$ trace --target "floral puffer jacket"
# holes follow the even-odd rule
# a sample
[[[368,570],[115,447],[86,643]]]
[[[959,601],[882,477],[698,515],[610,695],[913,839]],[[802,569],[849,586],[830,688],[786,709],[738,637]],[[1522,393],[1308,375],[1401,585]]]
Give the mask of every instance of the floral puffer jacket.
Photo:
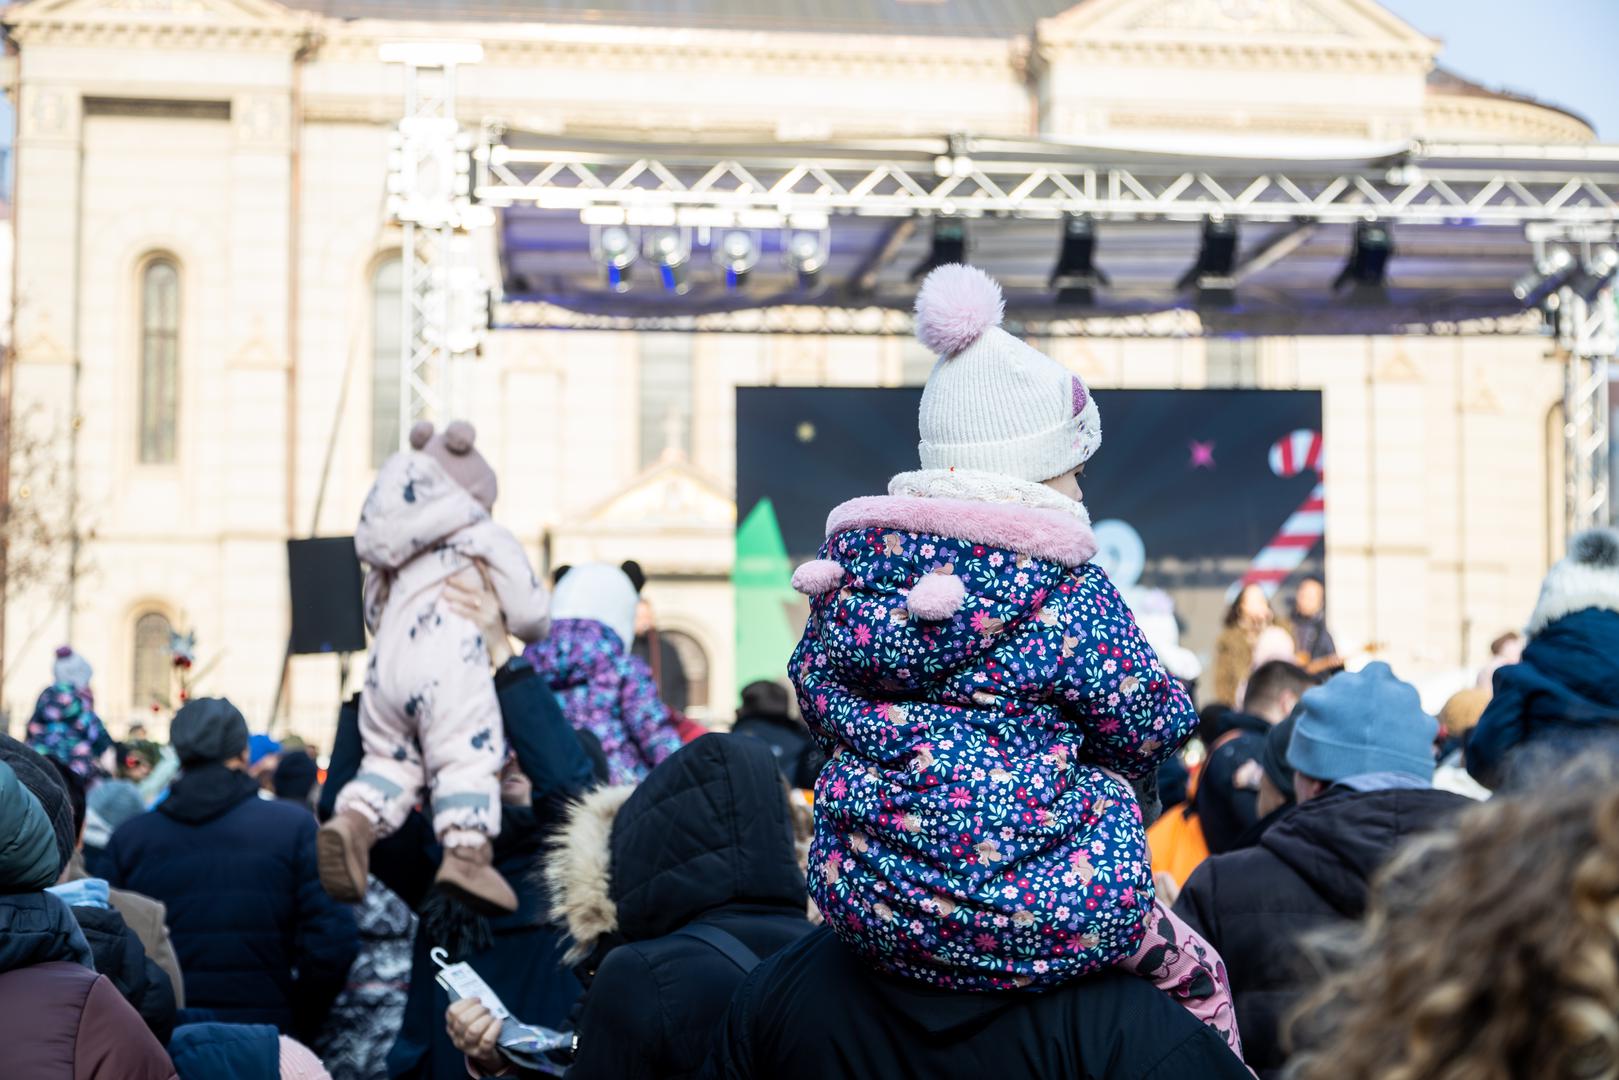
[[[656,765],[683,745],[673,717],[659,696],[650,671],[606,624],[590,619],[562,619],[555,622],[547,639],[527,647],[524,654],[554,693],[568,721],[575,728],[590,731],[600,742],[609,766],[609,780],[614,784],[639,782]]]
[[[1082,513],[945,499],[892,497],[858,499],[832,512],[822,558],[799,569],[794,585],[813,596],[811,618],[790,667],[805,718],[831,759],[817,781],[809,888],[822,913],[841,939],[879,968],[937,986],[967,989],[1044,988],[1118,962],[1137,950],[1154,896],[1141,812],[1126,781],[1147,775],[1173,753],[1196,726],[1196,712],[1181,686],[1166,674],[1116,590],[1090,560],[1097,546]]]

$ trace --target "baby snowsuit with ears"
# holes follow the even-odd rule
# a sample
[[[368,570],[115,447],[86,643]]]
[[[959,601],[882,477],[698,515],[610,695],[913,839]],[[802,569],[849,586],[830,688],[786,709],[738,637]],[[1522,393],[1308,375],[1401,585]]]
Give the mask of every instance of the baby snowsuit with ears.
[[[452,578],[476,586],[485,579],[498,598],[509,632],[526,642],[538,641],[546,631],[548,598],[517,538],[489,518],[497,490],[495,473],[475,448],[472,425],[456,421],[435,437],[432,425],[421,421],[411,433],[412,448],[386,460],[364,506],[355,537],[357,554],[368,566],[364,615],[374,636],[362,694],[360,724],[364,755],[360,772],[337,797],[337,814],[320,833],[321,878],[334,897],[354,900],[364,895],[370,843],[397,830],[426,788],[435,830],[446,852],[439,882],[460,890],[475,905],[515,911],[516,897],[492,867],[492,839],[500,830],[499,771],[506,756],[502,722],[484,641],[477,627],[449,610],[441,597]]]

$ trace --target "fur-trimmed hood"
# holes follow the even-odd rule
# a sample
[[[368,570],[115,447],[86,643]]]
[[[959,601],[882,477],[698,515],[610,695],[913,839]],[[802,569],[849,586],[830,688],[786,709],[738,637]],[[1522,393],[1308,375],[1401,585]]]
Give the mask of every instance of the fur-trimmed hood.
[[[540,867],[555,913],[565,921],[571,940],[567,961],[573,964],[591,954],[603,939],[616,933],[629,941],[649,940],[675,931],[702,913],[732,903],[773,905],[803,913],[807,896],[794,842],[786,790],[767,744],[746,736],[712,733],[695,740],[660,764],[639,784],[600,788],[573,805],[556,844]]]

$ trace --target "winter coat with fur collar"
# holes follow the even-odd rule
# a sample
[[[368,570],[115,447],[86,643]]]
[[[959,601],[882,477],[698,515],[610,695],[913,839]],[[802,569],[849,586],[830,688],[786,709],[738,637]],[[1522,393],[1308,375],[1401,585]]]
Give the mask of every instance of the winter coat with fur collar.
[[[805,720],[831,759],[818,776],[809,881],[816,904],[843,942],[879,969],[947,988],[982,990],[1046,987],[1117,962],[1138,948],[1154,892],[1141,812],[1128,781],[1148,775],[1178,748],[1198,722],[1189,698],[1164,669],[1105,573],[1089,561],[1097,549],[1083,506],[1038,485],[952,472],[898,476],[886,498],[857,499],[832,511],[820,559],[800,568],[793,584],[812,597],[811,617],[790,666]]]
[[[747,736],[709,733],[671,755],[635,787],[624,785],[598,790],[578,804],[544,870],[556,913],[564,918],[574,942],[570,961],[605,954],[591,981],[578,1026],[579,1051],[570,1080],[632,1076],[681,1077],[694,1074],[706,1058],[712,1036],[744,972],[713,947],[677,931],[696,923],[718,928],[764,959],[808,933],[804,886],[793,843],[786,790],[768,746]]]

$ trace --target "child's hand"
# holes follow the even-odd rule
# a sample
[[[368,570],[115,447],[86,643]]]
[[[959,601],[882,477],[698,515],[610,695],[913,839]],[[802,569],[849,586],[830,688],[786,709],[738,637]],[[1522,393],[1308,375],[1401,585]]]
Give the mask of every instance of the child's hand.
[[[513,655],[503,613],[492,589],[480,579],[474,586],[464,580],[468,575],[464,573],[451,578],[442,596],[448,610],[472,623],[480,632],[484,640],[492,666],[499,667],[507,662]]]

